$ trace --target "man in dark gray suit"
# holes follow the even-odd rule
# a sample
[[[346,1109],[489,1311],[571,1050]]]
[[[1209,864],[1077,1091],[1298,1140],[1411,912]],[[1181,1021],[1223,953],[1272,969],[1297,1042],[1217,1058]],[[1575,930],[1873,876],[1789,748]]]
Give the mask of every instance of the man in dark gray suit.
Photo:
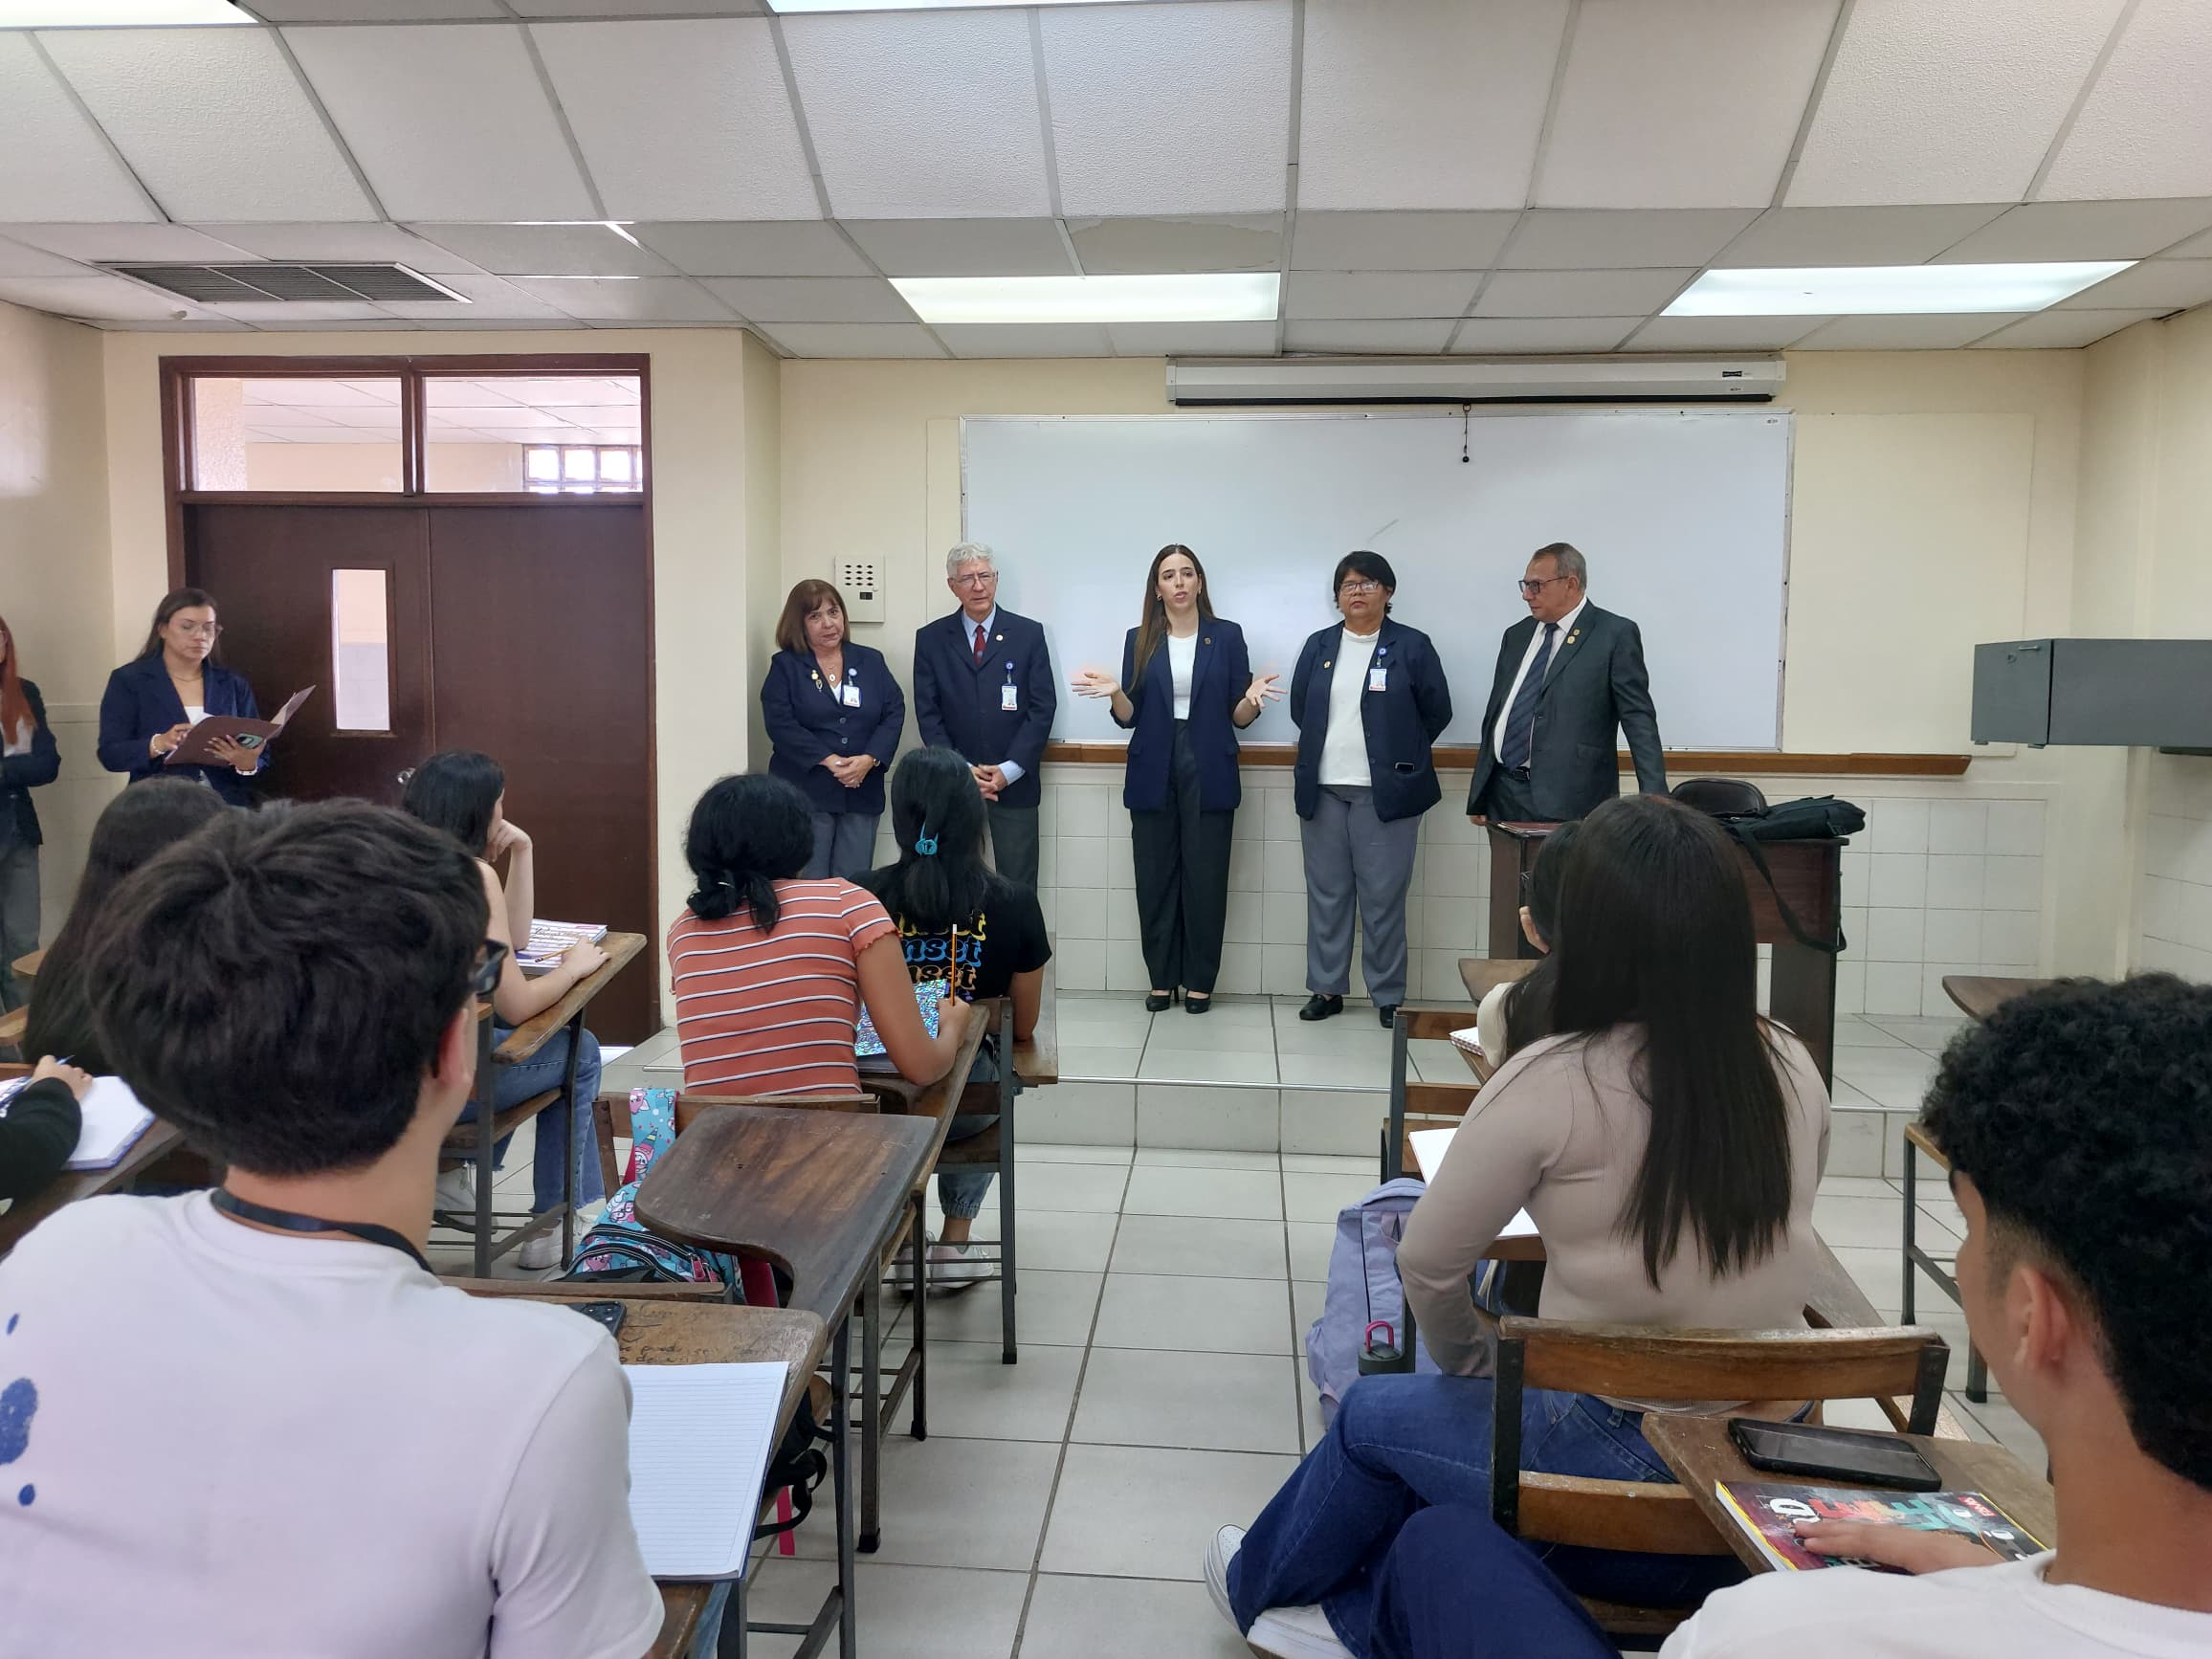
[[[1468,807],[1471,822],[1557,822],[1580,818],[1619,792],[1615,730],[1625,733],[1642,792],[1667,790],[1662,752],[1637,624],[1586,602],[1586,559],[1569,543],[1556,542],[1533,554],[1519,586],[1531,615],[1506,630],[1484,719],[1480,759],[1474,771]]]

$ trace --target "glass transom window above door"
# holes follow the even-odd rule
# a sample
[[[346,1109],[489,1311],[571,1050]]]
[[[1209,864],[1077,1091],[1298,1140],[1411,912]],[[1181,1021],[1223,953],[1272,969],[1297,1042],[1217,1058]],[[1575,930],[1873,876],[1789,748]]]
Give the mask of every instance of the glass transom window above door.
[[[190,382],[191,488],[203,491],[397,493],[403,489],[402,383],[397,377],[369,376],[342,378],[195,376]]]
[[[642,385],[638,375],[522,376],[430,374],[424,379],[425,488],[432,493],[637,494],[644,482]]]

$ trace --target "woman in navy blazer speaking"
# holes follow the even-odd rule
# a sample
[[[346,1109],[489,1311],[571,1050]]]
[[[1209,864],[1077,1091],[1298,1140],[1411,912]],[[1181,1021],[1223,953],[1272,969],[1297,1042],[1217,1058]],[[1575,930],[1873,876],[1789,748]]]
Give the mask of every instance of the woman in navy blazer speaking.
[[[98,755],[102,765],[137,783],[158,776],[178,776],[204,781],[232,805],[249,806],[254,796],[246,781],[258,773],[269,749],[248,750],[226,739],[216,744],[226,765],[166,765],[164,758],[177,747],[193,724],[206,716],[261,718],[254,693],[244,676],[220,666],[217,644],[221,631],[213,598],[202,589],[188,587],[172,591],[160,603],[141,655],[112,672],[101,700]]]
[[[1342,625],[1321,630],[1307,639],[1293,677],[1289,710],[1300,732],[1294,779],[1308,894],[1308,1001],[1299,1018],[1318,1021],[1340,1011],[1348,984],[1355,900],[1364,928],[1363,977],[1384,1026],[1389,1026],[1406,991],[1405,901],[1417,848],[1420,816],[1442,797],[1430,747],[1451,719],[1450,696],[1439,658],[1427,635],[1388,618],[1396,576],[1385,558],[1359,550],[1339,561],[1331,584]]]
[[[1181,986],[1187,1013],[1208,1011],[1221,959],[1233,815],[1242,799],[1236,731],[1257,719],[1264,701],[1280,696],[1273,674],[1252,676],[1242,630],[1213,612],[1202,566],[1189,548],[1172,543],[1156,554],[1146,579],[1140,625],[1126,634],[1119,680],[1087,668],[1071,685],[1078,696],[1108,699],[1115,722],[1133,731],[1125,767],[1124,806],[1130,810],[1140,937],[1152,988],[1145,1005],[1155,1012],[1166,1008]]]
[[[780,649],[771,660],[761,693],[764,725],[773,744],[769,772],[797,785],[808,799],[814,830],[813,854],[803,875],[855,880],[871,869],[877,824],[885,807],[883,770],[892,763],[904,724],[905,699],[881,653],[849,639],[846,608],[835,586],[811,578],[796,585],[788,596],[775,635]]]

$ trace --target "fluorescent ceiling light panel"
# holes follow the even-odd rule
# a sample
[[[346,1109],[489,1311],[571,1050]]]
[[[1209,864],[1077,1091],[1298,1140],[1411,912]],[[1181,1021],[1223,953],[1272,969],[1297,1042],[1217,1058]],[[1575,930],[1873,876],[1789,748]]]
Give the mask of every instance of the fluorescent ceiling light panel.
[[[0,0],[0,28],[152,27],[160,26],[253,25],[256,21],[225,0]]]
[[[1277,312],[1279,278],[1276,273],[1236,273],[1014,277],[892,277],[893,284],[924,322],[954,324],[1092,322],[1203,322],[1273,321]]]
[[[769,10],[784,14],[852,11],[876,11],[1001,8],[1013,6],[1112,3],[1112,0],[766,0]]]
[[[1999,264],[1940,264],[1885,267],[1714,270],[1700,276],[1661,314],[1671,317],[1725,317],[2021,313],[2040,311],[2129,267],[2135,260]]]

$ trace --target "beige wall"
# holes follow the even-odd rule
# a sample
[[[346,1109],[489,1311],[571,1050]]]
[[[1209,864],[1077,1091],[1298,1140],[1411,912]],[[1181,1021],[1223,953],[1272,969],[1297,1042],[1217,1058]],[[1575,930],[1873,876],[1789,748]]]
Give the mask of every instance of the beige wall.
[[[246,471],[245,488],[260,491],[397,491],[400,487],[401,452],[396,440],[389,444],[247,443],[241,446]],[[523,490],[523,446],[513,444],[433,444],[429,451],[429,488],[448,492],[508,492]]]
[[[746,418],[747,611],[745,632],[756,688],[775,649],[773,634],[787,586],[782,579],[782,442],[781,405],[784,363],[748,333],[743,357]],[[757,696],[747,698],[750,766],[764,769],[770,750]]]
[[[746,727],[756,672],[745,636],[747,529],[746,351],[761,349],[740,331],[571,332],[407,332],[365,338],[355,334],[225,335],[219,345],[225,355],[356,355],[366,349],[394,355],[643,352],[651,359],[654,640],[657,785],[653,801],[638,803],[640,825],[657,816],[660,916],[673,917],[689,888],[680,854],[680,832],[690,804],[707,781],[746,762]],[[109,639],[98,653],[104,665],[137,639],[167,582],[158,389],[158,360],[203,348],[172,334],[110,333],[104,337],[111,576],[115,600]]]
[[[120,783],[100,767],[95,751],[98,701],[114,660],[108,567],[100,335],[94,330],[0,302],[0,610],[14,635],[21,673],[39,686],[63,758],[60,778],[33,792],[47,844],[42,859],[43,932],[49,939],[62,920],[78,874],[91,824]]]

